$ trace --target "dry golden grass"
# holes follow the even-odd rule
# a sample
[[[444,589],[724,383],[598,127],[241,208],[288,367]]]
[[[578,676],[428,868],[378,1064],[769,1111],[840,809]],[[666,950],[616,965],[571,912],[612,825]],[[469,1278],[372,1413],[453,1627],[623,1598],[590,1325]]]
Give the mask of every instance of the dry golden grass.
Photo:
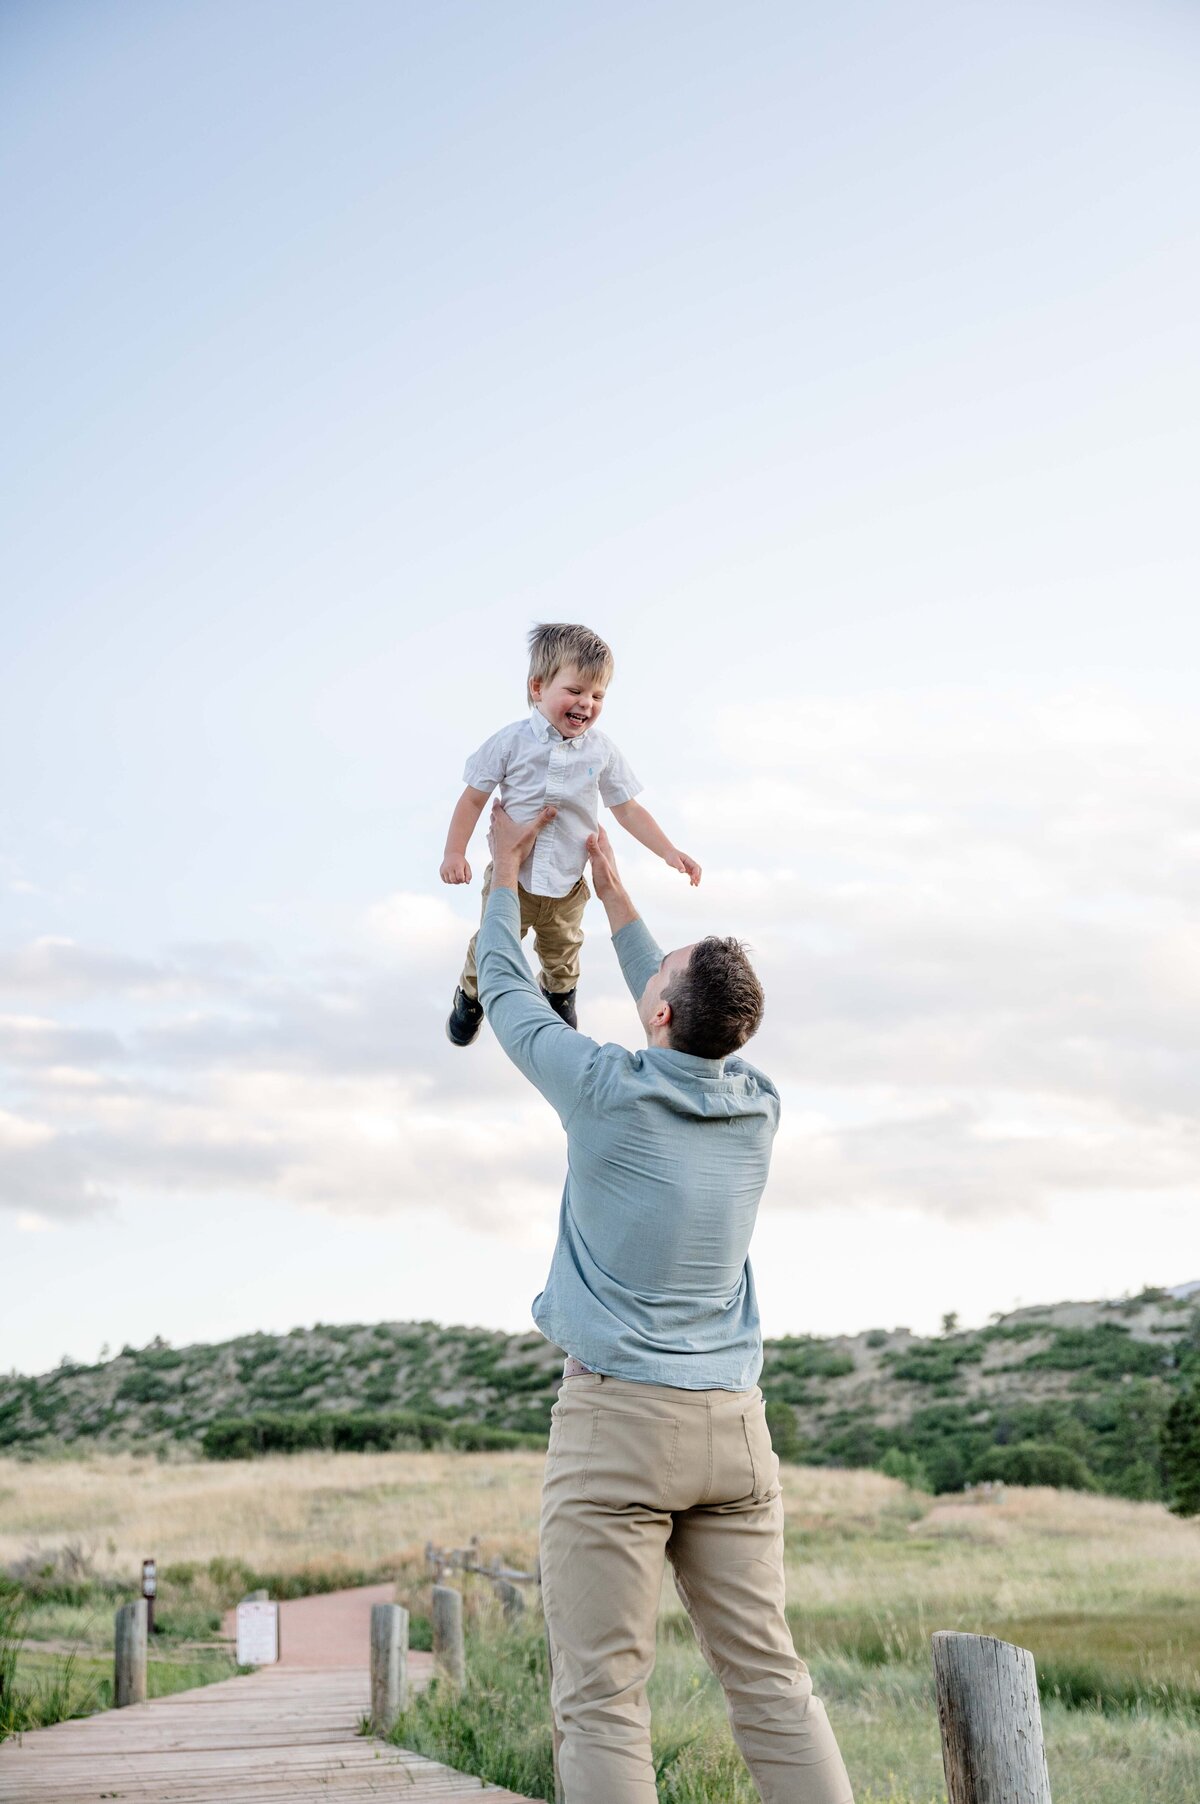
[[[485,1550],[527,1563],[535,1557],[542,1457],[529,1453],[399,1453],[341,1455],[314,1453],[243,1462],[166,1463],[128,1454],[49,1463],[0,1459],[0,1565],[30,1550],[77,1540],[94,1551],[99,1569],[128,1573],[151,1551],[163,1563],[225,1556],[274,1572],[335,1561],[362,1568],[418,1560],[427,1540],[459,1545],[478,1534]],[[1043,1489],[1009,1489],[1000,1496],[924,1498],[876,1471],[784,1468],[790,1597],[797,1608],[818,1614],[871,1608],[937,1619],[933,1626],[969,1627],[971,1616],[993,1620],[1081,1609],[1103,1613],[1166,1610],[1200,1596],[1200,1524],[1172,1517],[1161,1505]]]
[[[542,1457],[534,1453],[301,1454],[253,1461],[166,1464],[136,1455],[99,1456],[68,1462],[22,1462],[0,1458],[0,1565],[21,1556],[35,1543],[48,1547],[75,1540],[94,1550],[100,1570],[131,1571],[151,1552],[163,1563],[225,1556],[277,1571],[336,1559],[367,1567],[421,1552],[427,1539],[459,1544],[474,1533],[518,1552],[535,1549]]]
[[[1003,1495],[972,1501],[952,1495],[932,1500],[901,1536],[881,1533],[885,1523],[852,1540],[837,1532],[806,1533],[795,1493],[808,1474],[790,1474],[789,1542],[790,1597],[807,1607],[849,1610],[871,1596],[890,1609],[940,1617],[932,1626],[974,1627],[974,1620],[1038,1615],[1085,1608],[1098,1614],[1164,1610],[1177,1607],[1181,1599],[1200,1600],[1200,1525],[1174,1517],[1161,1505],[1040,1488],[1008,1489]]]

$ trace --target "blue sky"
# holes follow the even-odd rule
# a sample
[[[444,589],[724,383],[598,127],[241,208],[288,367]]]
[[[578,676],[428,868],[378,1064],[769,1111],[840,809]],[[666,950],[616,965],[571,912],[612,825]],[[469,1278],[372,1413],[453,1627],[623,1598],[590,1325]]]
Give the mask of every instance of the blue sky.
[[[11,272],[0,296],[10,431],[0,449],[0,758],[0,1255],[8,1272],[0,1362],[30,1369],[159,1332],[180,1340],[305,1321],[423,1316],[522,1327],[549,1260],[562,1141],[491,1044],[451,1055],[440,1026],[478,899],[436,881],[465,753],[521,709],[524,631],[537,618],[584,619],[613,643],[618,668],[605,720],[646,783],[646,801],[707,869],[696,895],[631,847],[627,871],[661,939],[737,930],[759,951],[770,1009],[754,1054],[782,1086],[786,1122],[756,1244],[768,1332],[905,1324],[1197,1276],[1194,1008],[1200,986],[1195,471],[1200,461],[1200,150],[1194,134],[1200,24],[1177,5],[342,5],[8,5],[0,18],[0,188]],[[589,923],[582,1024],[606,1038],[635,1036],[598,913]]]

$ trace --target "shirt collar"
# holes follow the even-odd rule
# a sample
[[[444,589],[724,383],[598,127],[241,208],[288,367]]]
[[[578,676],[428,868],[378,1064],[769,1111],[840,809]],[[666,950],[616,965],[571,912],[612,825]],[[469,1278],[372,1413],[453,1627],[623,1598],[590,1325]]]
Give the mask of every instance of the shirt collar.
[[[589,726],[584,732],[570,739],[560,734],[535,704],[530,711],[530,724],[535,737],[542,743],[550,740],[563,743],[571,747],[581,746],[591,730]]]
[[[689,1054],[669,1048],[646,1047],[646,1054],[653,1057],[655,1061],[680,1072],[704,1078],[723,1079],[726,1075],[724,1058],[715,1059]]]

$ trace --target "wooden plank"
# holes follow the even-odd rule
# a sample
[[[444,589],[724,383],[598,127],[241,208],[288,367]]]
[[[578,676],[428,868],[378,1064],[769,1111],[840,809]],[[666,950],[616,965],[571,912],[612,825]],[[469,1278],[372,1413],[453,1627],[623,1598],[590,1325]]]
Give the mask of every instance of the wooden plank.
[[[399,1795],[412,1804],[463,1804],[486,1797],[489,1804],[529,1804],[515,1794],[357,1732],[370,1707],[368,1672],[270,1668],[256,1674],[38,1730],[0,1745],[0,1804],[92,1804],[107,1791],[126,1804],[331,1804],[358,1804]],[[428,1656],[414,1682],[428,1681]]]

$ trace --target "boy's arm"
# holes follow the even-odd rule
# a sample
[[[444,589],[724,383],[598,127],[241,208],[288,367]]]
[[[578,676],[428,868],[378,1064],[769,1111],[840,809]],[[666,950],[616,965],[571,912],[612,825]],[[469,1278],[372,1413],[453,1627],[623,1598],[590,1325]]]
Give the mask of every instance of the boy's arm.
[[[472,873],[466,855],[469,842],[487,799],[487,792],[468,785],[456,805],[450,823],[440,875],[443,882],[451,884],[471,883]]]
[[[688,875],[692,886],[698,885],[702,875],[701,867],[692,857],[676,848],[647,809],[634,799],[612,805],[612,811],[617,820],[634,838],[674,868]]]

